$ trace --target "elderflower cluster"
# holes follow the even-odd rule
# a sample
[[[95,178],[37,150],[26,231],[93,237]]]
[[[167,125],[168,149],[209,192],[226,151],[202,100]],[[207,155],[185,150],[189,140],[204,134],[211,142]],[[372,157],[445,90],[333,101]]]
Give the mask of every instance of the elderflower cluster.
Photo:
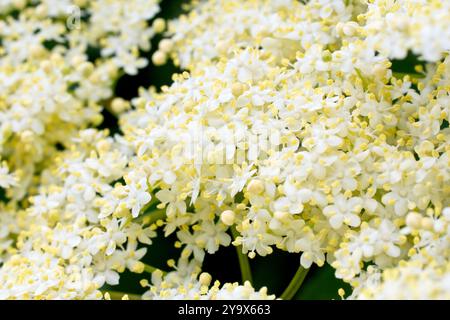
[[[2,11],[19,10],[17,15],[8,15],[0,21],[0,86],[2,92],[0,96],[0,154],[2,159],[7,161],[11,170],[15,172],[21,182],[7,195],[14,199],[22,199],[27,193],[32,180],[36,178],[35,174],[55,152],[57,143],[63,145],[81,129],[98,124],[102,121],[101,110],[113,93],[113,86],[121,70],[130,74],[137,74],[137,69],[147,65],[147,59],[139,57],[139,50],[149,50],[149,38],[154,34],[152,27],[146,22],[160,10],[156,1],[119,1],[115,0],[83,1],[63,1],[59,0],[25,1],[7,3]],[[93,50],[100,50],[99,58],[90,57]]]
[[[296,51],[307,48],[316,43],[333,46],[338,41],[334,27],[337,23],[349,21],[354,13],[359,11],[360,4],[346,6],[343,0],[312,0],[305,6],[301,1],[287,0],[276,1],[270,0],[252,0],[248,1],[230,0],[221,0],[217,1],[201,1],[186,14],[174,21],[170,21],[167,34],[170,38],[161,42],[158,51],[168,54],[183,68],[193,68],[197,63],[229,56],[233,53],[233,48],[244,47],[260,47],[278,59],[295,56]]]
[[[130,220],[125,211],[116,214],[118,216],[102,217],[105,199],[113,197],[113,193],[121,192],[120,208],[126,210],[127,206],[132,206],[137,193],[130,181],[140,182],[132,178],[126,178],[130,186],[120,188],[121,183],[117,181],[127,174],[127,148],[104,132],[89,129],[80,132],[70,150],[65,151],[56,158],[54,164],[42,173],[42,182],[37,195],[30,198],[31,205],[20,216],[19,223],[23,226],[17,240],[15,249],[0,270],[0,297],[6,298],[68,299],[101,297],[100,288],[106,283],[112,285],[118,284],[119,274],[127,268],[134,272],[142,272],[144,267],[140,259],[146,254],[146,248],[138,248],[138,243],[151,244],[151,238],[156,235],[154,228],[146,222],[137,223]]]
[[[450,50],[448,21],[450,18],[450,2],[437,0],[430,1],[424,0],[402,0],[398,1],[388,0],[376,0],[374,1],[369,1],[367,10],[357,19],[365,24],[358,32],[364,37],[368,43],[383,54],[394,59],[402,59],[406,57],[408,50],[428,61],[438,61],[442,58],[443,53]],[[346,24],[341,31],[346,32]]]
[[[314,263],[320,266],[327,261],[336,269],[336,276],[349,282],[363,271],[365,263],[370,262],[381,268],[392,267],[407,257],[414,240],[402,232],[408,213],[415,212],[427,225],[430,214],[438,215],[448,203],[449,163],[449,96],[448,19],[433,19],[448,14],[447,4],[427,3],[427,10],[402,2],[389,6],[375,1],[367,4],[345,6],[344,2],[311,1],[305,4],[285,2],[281,5],[266,5],[256,14],[257,2],[248,1],[243,6],[232,2],[211,1],[202,3],[189,14],[172,23],[170,45],[161,43],[160,50],[169,47],[176,62],[189,71],[174,77],[175,83],[160,94],[151,94],[146,105],[140,100],[136,100],[136,110],[121,118],[126,138],[133,142],[142,163],[139,168],[148,168],[150,183],[158,185],[156,196],[167,209],[166,234],[170,234],[177,226],[191,225],[191,231],[181,229],[177,234],[184,247],[183,254],[202,262],[205,252],[214,253],[225,240],[221,235],[222,225],[235,227],[240,234],[232,244],[241,246],[250,257],[271,254],[274,248],[302,253],[300,263],[306,269]],[[428,61],[420,80],[397,74],[391,70],[393,59],[404,58],[408,49]],[[395,12],[421,11],[414,19],[404,19],[406,26],[401,33],[392,33],[390,28],[383,27],[374,31],[375,10],[384,11],[378,18],[378,26],[390,22]],[[442,28],[442,37],[427,47],[421,39],[428,28]],[[273,49],[269,37],[293,40],[297,47],[282,46],[281,57]],[[215,227],[215,246],[204,237],[206,219]],[[266,17],[274,15],[273,23],[258,23],[259,13]],[[306,31],[302,23],[310,27],[318,23],[317,33]],[[289,15],[283,9],[299,6],[299,10],[289,10]],[[231,31],[222,27],[231,20]],[[378,46],[389,42],[389,50]],[[187,210],[186,202],[192,206],[194,213]],[[416,19],[423,19],[418,30]]]
[[[450,258],[450,207],[443,209],[442,214],[424,218],[416,213],[409,214],[407,218],[407,225],[403,228],[402,232],[412,237],[414,243],[409,252],[410,259],[406,261],[401,261],[398,265],[382,270],[370,267],[358,278],[354,280],[355,288],[350,298],[355,299],[450,299],[450,271],[448,262]]]
[[[116,100],[110,101],[113,97],[114,86],[121,73],[136,74],[138,69],[147,65],[147,59],[139,56],[139,50],[149,50],[150,39],[155,32],[148,22],[159,10],[158,1],[134,1],[102,0],[95,1],[73,0],[16,0],[2,2],[0,8],[0,154],[0,186],[4,191],[5,200],[8,204],[0,204],[0,221],[3,230],[0,234],[0,258],[12,242],[10,238],[19,233],[18,213],[12,214],[28,206],[28,197],[38,192],[42,172],[54,163],[61,149],[70,148],[72,139],[78,135],[80,130],[99,125],[103,118],[101,112],[105,107],[114,113],[120,112]]]
[[[166,27],[163,21],[148,22],[158,11],[157,1],[9,1],[0,7],[1,13],[21,9],[19,16],[1,21],[0,92],[0,184],[11,201],[0,204],[0,299],[101,299],[103,285],[118,285],[121,272],[151,273],[151,279],[140,281],[148,289],[143,299],[275,299],[265,288],[255,289],[251,283],[212,283],[212,276],[202,271],[206,255],[217,253],[221,247],[234,246],[250,258],[270,255],[275,249],[298,254],[301,268],[331,264],[337,277],[351,284],[354,290],[349,298],[448,298],[450,247],[450,128],[450,8],[447,2],[428,0],[400,1],[383,0],[239,1],[229,0],[193,1],[189,13],[169,23],[168,30],[152,58],[153,64],[164,64],[169,57],[186,71],[172,76],[173,84],[161,87],[161,91],[140,89],[139,96],[131,100],[113,99],[110,106],[119,119],[120,135],[94,128],[102,121],[100,113],[106,100],[113,98],[113,84],[122,72],[134,74],[148,62],[137,54],[149,48],[149,38]],[[142,262],[146,254],[152,255],[152,240],[161,228],[165,236],[174,235],[182,256],[167,265],[176,271],[158,271]],[[77,4],[81,15],[78,27],[67,32],[60,21],[71,4]],[[411,53],[421,62],[410,75],[395,71],[397,61]],[[88,50],[98,45],[99,58],[91,62]]]

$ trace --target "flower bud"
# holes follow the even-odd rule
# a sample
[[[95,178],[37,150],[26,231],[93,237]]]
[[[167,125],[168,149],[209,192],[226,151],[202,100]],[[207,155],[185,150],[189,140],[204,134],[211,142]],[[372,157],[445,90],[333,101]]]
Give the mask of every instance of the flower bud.
[[[235,220],[235,213],[231,210],[226,210],[221,214],[220,218],[223,223],[228,226],[234,225],[233,224]]]
[[[240,83],[234,83],[232,86],[232,94],[236,97],[241,96],[244,91],[244,85]]]
[[[170,52],[173,48],[173,41],[170,39],[164,39],[160,41],[159,46],[159,50],[166,53]]]
[[[411,212],[407,215],[406,219],[406,223],[410,228],[417,229],[421,227],[421,223],[422,219],[421,215],[415,212]]]
[[[199,277],[199,281],[202,285],[207,286],[209,286],[212,280],[212,276],[208,273],[206,272],[202,272]]]
[[[163,52],[158,50],[152,56],[152,61],[154,65],[159,66],[164,65],[167,61],[167,57],[166,53]]]
[[[260,180],[256,179],[252,180],[251,180],[247,187],[248,192],[252,194],[261,194],[265,189],[264,183]]]
[[[166,24],[165,20],[161,18],[156,18],[158,19],[155,19],[152,26],[155,32],[158,33],[162,33],[165,29],[166,28]]]

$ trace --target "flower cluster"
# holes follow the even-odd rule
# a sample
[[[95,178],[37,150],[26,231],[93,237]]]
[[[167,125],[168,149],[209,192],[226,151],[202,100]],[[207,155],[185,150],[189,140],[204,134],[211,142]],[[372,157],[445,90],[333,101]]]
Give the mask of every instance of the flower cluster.
[[[159,51],[169,55],[183,68],[192,68],[198,63],[230,56],[235,48],[244,47],[261,47],[266,50],[275,58],[295,57],[295,53],[299,50],[303,50],[314,44],[331,45],[336,44],[338,40],[334,28],[339,22],[348,22],[359,10],[360,4],[346,6],[344,0],[333,1],[329,0],[317,1],[312,1],[306,6],[300,1],[283,0],[279,1],[267,0],[252,0],[243,2],[238,0],[220,0],[199,2],[190,12],[173,21],[169,21],[169,28],[167,34],[170,38],[160,42]]]
[[[450,250],[450,208],[446,207],[440,215],[425,219],[416,213],[408,214],[406,227],[401,231],[406,235],[413,237],[414,244],[408,252],[410,259],[406,261],[401,261],[398,265],[382,270],[370,266],[361,276],[354,280],[354,290],[351,296],[352,299],[450,299],[450,272],[449,268]]]
[[[151,273],[151,282],[145,278],[140,284],[148,289],[143,299],[275,299],[263,288],[257,291],[250,282],[221,284],[203,270],[204,257],[230,245],[238,247],[241,260],[269,255],[276,249],[298,254],[300,268],[330,264],[335,270],[336,277],[350,283],[354,290],[349,298],[444,298],[449,296],[450,224],[450,128],[450,3],[430,0],[401,1],[385,0],[237,1],[229,0],[193,1],[189,13],[171,22],[151,61],[162,65],[169,57],[186,71],[173,75],[173,83],[160,91],[140,89],[140,95],[129,102],[116,98],[110,105],[119,118],[120,135],[96,129],[104,101],[113,97],[113,84],[122,72],[134,74],[148,62],[137,54],[149,48],[149,37],[165,28],[159,19],[150,27],[147,21],[159,11],[156,1],[7,1],[0,12],[22,9],[18,17],[1,21],[0,94],[0,156],[5,160],[0,167],[0,187],[6,190],[8,201],[0,205],[0,298],[73,299],[111,297],[100,292],[103,285],[118,285],[121,272]],[[175,233],[181,254],[177,262],[170,260],[168,273],[142,263],[160,227],[166,237]],[[74,3],[80,10],[79,26],[67,33],[60,21]],[[396,71],[396,62],[409,54],[419,59],[413,71],[403,73]],[[93,45],[99,45],[99,58],[91,62],[88,52]]]
[[[37,195],[30,198],[31,205],[20,216],[20,224],[24,225],[18,237],[15,250],[4,264],[0,272],[0,295],[4,298],[30,298],[47,299],[58,298],[67,299],[103,297],[99,289],[104,283],[115,285],[119,280],[119,273],[127,268],[136,272],[142,272],[144,266],[140,260],[146,252],[146,248],[138,248],[138,243],[151,244],[151,238],[155,236],[154,227],[149,226],[147,222],[137,223],[125,218],[121,219],[103,214],[105,199],[113,197],[113,193],[118,192],[120,183],[116,181],[127,174],[127,148],[104,132],[88,129],[81,132],[70,149],[62,153],[55,159],[55,163],[42,173],[41,182]],[[129,196],[119,203],[125,207],[135,199],[136,191],[124,187],[120,196]],[[111,186],[115,182],[115,188]]]
[[[26,195],[35,173],[46,159],[51,158],[57,144],[64,144],[81,129],[98,124],[103,120],[100,113],[105,101],[113,95],[113,86],[120,72],[135,74],[138,68],[145,66],[147,61],[139,56],[139,49],[149,50],[149,39],[154,33],[152,27],[145,22],[153,17],[159,9],[156,1],[63,1],[47,0],[43,1],[13,1],[2,10],[21,10],[18,15],[9,15],[0,22],[0,85],[2,92],[0,99],[0,156],[8,162],[11,170],[16,171],[21,183],[15,189],[10,191],[10,198],[21,199]],[[100,50],[99,58],[92,57],[91,51]]]
[[[17,235],[21,227],[14,217],[20,215],[11,213],[28,207],[28,197],[37,192],[42,172],[51,165],[61,149],[70,148],[73,137],[77,136],[80,130],[96,126],[102,122],[102,110],[107,107],[112,112],[120,112],[110,100],[113,96],[114,86],[121,73],[136,74],[138,69],[146,65],[148,60],[139,56],[139,50],[149,50],[149,38],[155,33],[148,22],[159,10],[158,1],[132,1],[34,0],[24,1],[2,1],[0,8],[0,85],[0,159],[2,163],[0,170],[0,187],[5,190],[5,197],[9,203],[0,205],[0,224],[2,225],[0,255],[11,242],[9,235]]]

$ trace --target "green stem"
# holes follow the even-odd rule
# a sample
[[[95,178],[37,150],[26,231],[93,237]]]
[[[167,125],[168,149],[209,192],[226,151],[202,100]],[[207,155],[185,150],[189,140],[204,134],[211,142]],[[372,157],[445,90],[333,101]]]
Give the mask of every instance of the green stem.
[[[157,209],[145,213],[135,219],[134,221],[139,222],[143,222],[143,220],[147,217],[151,218],[148,221],[149,224],[155,223],[157,221],[166,217],[166,210],[164,209]]]
[[[142,223],[145,217],[152,215],[152,216],[149,222],[151,224],[155,222],[160,219],[163,219],[165,216],[165,210],[160,210],[156,209],[156,205],[160,202],[157,198],[152,195],[152,199],[147,204],[142,207],[140,211],[140,215],[138,217],[134,218],[129,217],[127,220],[126,224],[128,224],[132,222]]]
[[[368,82],[366,78],[362,75],[362,73],[359,69],[355,68],[355,70],[359,78],[361,79],[364,91],[365,90],[367,90],[368,86]]]
[[[237,246],[236,245],[236,250],[238,257],[241,273],[242,278],[242,282],[245,283],[245,281],[250,281],[248,282],[252,283],[252,276],[249,262],[248,257],[247,255],[243,254],[241,245]],[[239,234],[235,228],[236,227],[231,227],[231,231],[234,239],[236,239]]]
[[[153,195],[152,194],[152,199],[143,207],[141,209],[141,213],[145,214],[146,212],[147,211],[154,206],[155,206],[155,204],[159,203],[159,200]]]
[[[412,73],[396,72],[392,72],[392,74],[395,78],[399,79],[403,79],[404,76],[408,76],[413,79],[421,79],[425,77],[423,74],[416,73]]]
[[[167,272],[160,269],[152,266],[150,265],[144,264],[144,272],[150,273],[150,274],[158,270],[164,274],[168,273]]]
[[[293,278],[286,289],[284,291],[281,296],[281,299],[286,300],[291,300],[295,295],[301,286],[310,268],[306,269],[301,266],[299,266],[299,267],[295,274]]]
[[[141,300],[141,298],[139,295],[135,294],[125,293],[126,292],[112,291],[106,290],[101,292],[104,293],[108,292],[111,298],[111,300],[122,300],[122,298],[124,295],[128,295],[128,298],[131,300]]]

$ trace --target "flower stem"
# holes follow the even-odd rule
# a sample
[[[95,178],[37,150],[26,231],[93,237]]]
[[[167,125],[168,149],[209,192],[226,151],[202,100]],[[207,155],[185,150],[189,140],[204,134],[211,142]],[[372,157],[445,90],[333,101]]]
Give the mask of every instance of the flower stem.
[[[363,75],[361,71],[359,69],[355,68],[355,70],[359,78],[361,79],[364,91],[365,89],[366,91],[368,86],[368,82],[367,80]]]
[[[154,207],[155,205],[159,203],[159,201],[156,197],[152,195],[152,199],[146,204],[142,207],[141,212],[143,214],[145,214],[149,209]]]
[[[140,222],[144,222],[150,224],[154,223],[157,221],[166,217],[166,210],[164,209],[157,209],[146,212],[144,211],[143,210],[144,213],[133,221]]]
[[[141,300],[141,299],[140,295],[127,293],[123,292],[116,291],[112,291],[106,290],[107,291],[102,291],[102,293],[109,293],[111,300],[122,300],[123,296],[126,295],[128,296],[129,300]]]
[[[144,264],[144,272],[152,274],[150,273],[152,273],[159,270],[159,271],[163,273],[161,274],[166,274],[167,272],[160,269],[147,264]]]
[[[281,296],[281,299],[286,300],[291,300],[295,295],[301,286],[310,268],[306,269],[301,266],[299,266],[293,278],[286,289],[284,291]]]
[[[412,79],[421,79],[425,77],[425,75],[418,73],[411,73],[397,72],[393,72],[392,74],[395,78],[399,79],[403,79],[403,77],[408,76]]]
[[[237,246],[236,245],[236,250],[239,262],[241,273],[242,278],[242,282],[244,283],[248,280],[251,284],[252,282],[252,276],[249,261],[247,255],[243,254],[241,245]],[[236,227],[231,227],[231,231],[234,239],[236,239],[239,234],[235,228]]]

